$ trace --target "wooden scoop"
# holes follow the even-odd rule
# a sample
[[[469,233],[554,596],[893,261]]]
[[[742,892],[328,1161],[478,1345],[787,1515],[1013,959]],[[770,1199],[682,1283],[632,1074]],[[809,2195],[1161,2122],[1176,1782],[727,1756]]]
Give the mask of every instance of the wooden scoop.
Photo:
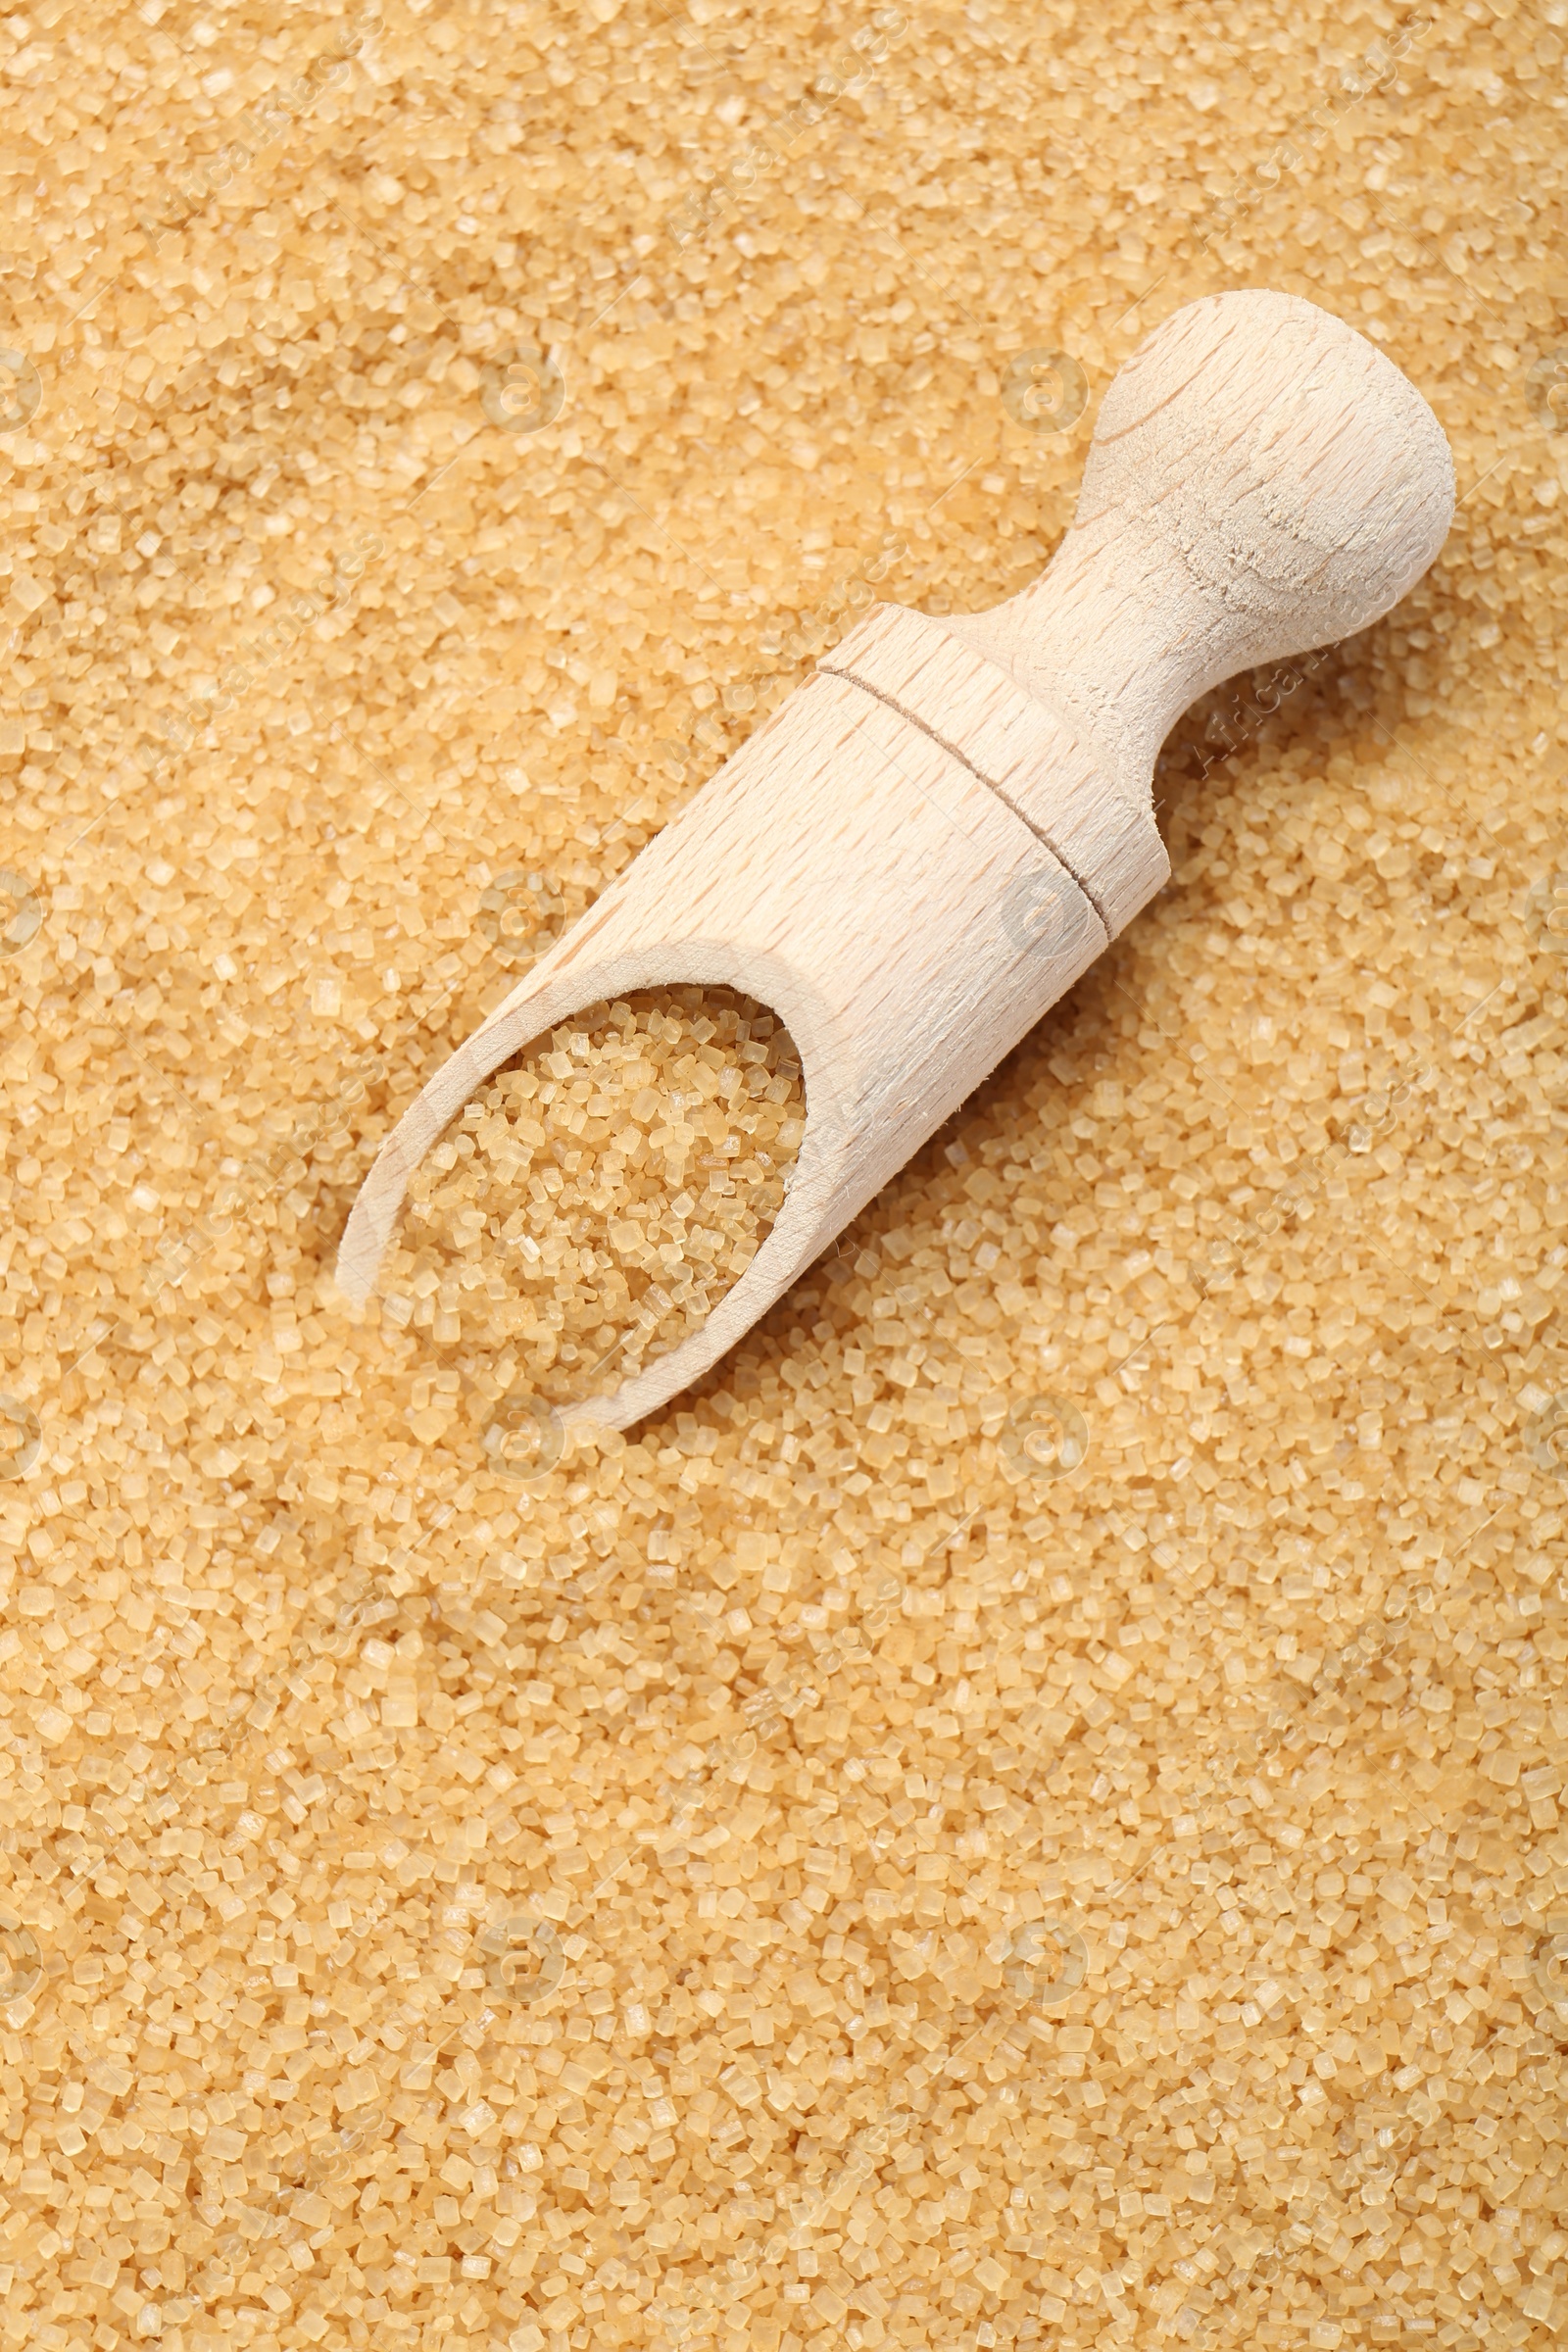
[[[470,1095],[532,1041],[599,1002],[674,984],[721,985],[760,1000],[784,1021],[802,1055],[808,1126],[773,1230],[703,1328],[607,1395],[560,1409],[575,1420],[623,1427],[654,1410],[710,1368],[951,1114],[1169,876],[1150,799],[1154,758],[1169,727],[1194,699],[1240,668],[1301,652],[1363,628],[1403,596],[1439,553],[1453,510],[1452,461],[1434,414],[1391,361],[1340,320],[1298,298],[1258,290],[1201,299],[1169,318],[1117,374],[1103,400],[1073,526],[1041,578],[991,612],[947,619],[878,605],[722,768],[425,1086],[384,1144],[358,1197],[339,1250],[338,1283],[357,1303],[368,1298],[412,1172]]]

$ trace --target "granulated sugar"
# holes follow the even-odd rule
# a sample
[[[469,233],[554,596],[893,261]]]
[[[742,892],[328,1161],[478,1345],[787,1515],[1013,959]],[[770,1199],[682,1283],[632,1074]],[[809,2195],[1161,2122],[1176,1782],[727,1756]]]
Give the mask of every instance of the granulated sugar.
[[[448,1347],[466,1337],[495,1347],[515,1336],[529,1390],[560,1402],[610,1392],[704,1323],[711,1306],[748,1266],[773,1221],[805,1126],[799,1063],[788,1036],[751,1001],[694,989],[599,1008],[487,1082],[414,1177],[404,1245],[385,1261],[381,1285],[389,1315]]]
[[[0,1617],[0,2346],[776,2351],[1174,2344],[1216,2352],[1552,2345],[1568,2318],[1564,1471],[1568,1016],[1563,961],[1563,10],[1120,6],[887,12],[577,9],[59,8],[0,24],[13,252],[0,362],[8,699],[0,722],[0,978],[6,1097]],[[460,1289],[458,1336],[342,1307],[330,1267],[358,1182],[416,1089],[871,598],[974,612],[1027,581],[1065,528],[1103,386],[1143,334],[1190,298],[1248,284],[1305,294],[1372,334],[1432,401],[1453,444],[1461,503],[1445,557],[1399,612],[1361,638],[1214,696],[1176,731],[1155,785],[1175,880],[965,1109],[702,1386],[645,1426],[510,1479],[487,1439],[511,1405],[570,1367]]]

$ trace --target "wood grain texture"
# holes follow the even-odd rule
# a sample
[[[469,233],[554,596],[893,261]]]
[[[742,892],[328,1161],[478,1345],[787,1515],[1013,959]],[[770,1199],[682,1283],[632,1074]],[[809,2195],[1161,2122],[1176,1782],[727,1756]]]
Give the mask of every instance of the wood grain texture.
[[[1152,817],[1148,793],[1136,800],[1115,787],[1080,727],[1017,687],[1005,671],[953,632],[946,622],[897,607],[876,607],[820,667],[859,682],[931,735],[999,795],[1073,876],[1100,914],[1108,943],[1169,876],[1169,862]]]
[[[1298,297],[1258,290],[1206,298],[1176,313],[1119,370],[1102,403],[1073,525],[1042,577],[1001,607],[945,625],[1005,669],[1022,691],[1076,721],[1121,791],[1145,799],[1160,743],[1190,703],[1241,668],[1293,655],[1360,630],[1398,601],[1436,559],[1451,519],[1455,484],[1447,443],[1427,403],[1388,358],[1342,321]]]
[[[991,613],[952,620],[877,607],[429,1081],[385,1144],[358,1198],[339,1251],[338,1281],[353,1299],[368,1297],[414,1169],[476,1087],[534,1040],[596,1003],[665,984],[719,984],[759,998],[786,1023],[802,1054],[808,1116],[803,1148],[772,1233],[704,1327],[617,1390],[570,1408],[583,1421],[628,1426],[707,1371],[998,1063],[1169,875],[1150,803],[1153,760],[1170,724],[1194,697],[1243,665],[1301,651],[1367,624],[1407,590],[1437,554],[1452,512],[1452,465],[1432,412],[1389,361],[1343,323],[1295,297],[1258,293],[1208,298],[1173,316],[1117,375],[1103,401],[1073,527],[1040,581]]]

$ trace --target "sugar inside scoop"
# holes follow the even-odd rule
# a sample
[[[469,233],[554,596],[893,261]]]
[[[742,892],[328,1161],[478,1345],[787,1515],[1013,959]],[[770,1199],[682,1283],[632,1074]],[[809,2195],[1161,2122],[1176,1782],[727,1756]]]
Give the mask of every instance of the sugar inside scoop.
[[[428,1332],[434,1344],[510,1348],[518,1359],[518,1383],[557,1404],[613,1391],[645,1361],[666,1352],[698,1328],[750,1262],[773,1224],[804,1132],[804,1094],[798,1056],[787,1034],[763,1007],[724,991],[688,986],[592,1007],[492,1076],[427,1156],[410,1185],[404,1227],[382,1269],[382,1294],[390,1320]]]

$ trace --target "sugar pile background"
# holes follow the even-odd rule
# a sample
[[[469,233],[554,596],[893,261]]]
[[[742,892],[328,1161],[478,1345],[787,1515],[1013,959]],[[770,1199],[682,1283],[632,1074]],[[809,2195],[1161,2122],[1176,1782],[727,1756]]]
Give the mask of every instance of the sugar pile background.
[[[4,1387],[13,1418],[0,1654],[6,1928],[1,2341],[66,2347],[866,2344],[1545,2345],[1568,2306],[1559,1904],[1568,1915],[1561,1409],[1565,1190],[1562,675],[1562,7],[1038,11],[620,10],[65,10],[48,0],[0,26],[12,252],[0,488],[7,528]],[[1372,332],[1432,400],[1454,445],[1462,503],[1445,558],[1397,614],[1362,639],[1217,697],[1177,731],[1159,781],[1176,883],[823,1264],[675,1410],[519,1488],[489,1469],[494,1355],[344,1313],[327,1272],[358,1176],[423,1076],[710,771],[866,595],[968,611],[1021,584],[1066,526],[1098,394],[1143,331],[1197,293],[1261,282],[1309,295]]]

